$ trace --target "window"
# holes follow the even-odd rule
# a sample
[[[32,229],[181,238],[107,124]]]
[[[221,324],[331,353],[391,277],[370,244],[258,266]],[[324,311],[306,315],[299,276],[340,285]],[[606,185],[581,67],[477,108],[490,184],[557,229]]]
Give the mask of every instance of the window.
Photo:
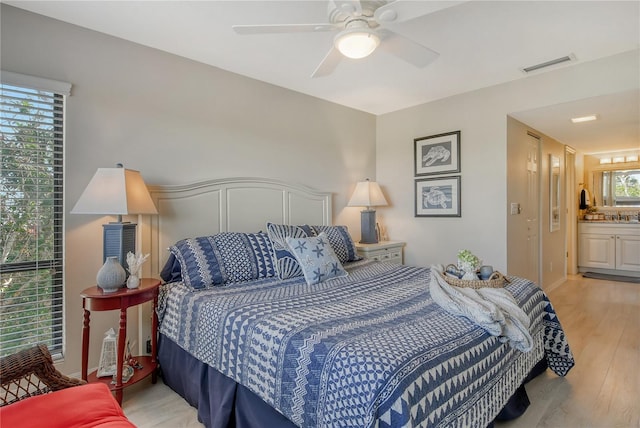
[[[37,343],[45,343],[53,355],[62,354],[63,336],[63,121],[65,95],[69,93],[70,85],[58,82],[3,72],[0,87],[0,285],[0,355],[4,356]],[[54,90],[42,89],[48,86]]]

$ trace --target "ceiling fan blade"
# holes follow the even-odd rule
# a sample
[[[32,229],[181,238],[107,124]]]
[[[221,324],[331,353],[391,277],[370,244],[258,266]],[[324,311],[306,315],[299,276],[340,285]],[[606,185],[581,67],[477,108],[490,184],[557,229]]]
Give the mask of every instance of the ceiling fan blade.
[[[377,30],[382,40],[378,48],[398,57],[416,66],[421,68],[426,66],[435,60],[440,54],[422,45],[388,30]]]
[[[340,62],[342,58],[342,55],[333,45],[330,50],[318,66],[311,76],[313,78],[326,76],[332,73]]]
[[[361,4],[359,0],[333,0],[333,3],[336,5],[337,9],[348,15],[355,16],[360,16],[362,13],[362,8]]]
[[[232,28],[239,34],[254,34],[277,33],[317,32],[333,31],[339,29],[334,24],[322,23],[320,24],[282,24],[250,25],[233,25]]]
[[[389,24],[400,23],[406,21],[463,3],[469,0],[460,1],[456,0],[446,1],[410,1],[396,0],[375,10],[374,15],[375,20],[382,26]]]

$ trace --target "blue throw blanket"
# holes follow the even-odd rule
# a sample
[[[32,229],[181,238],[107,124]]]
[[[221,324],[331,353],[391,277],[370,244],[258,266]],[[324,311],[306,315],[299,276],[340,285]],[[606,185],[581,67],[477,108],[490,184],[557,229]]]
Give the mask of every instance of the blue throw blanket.
[[[302,277],[285,280],[265,279],[194,292],[178,282],[164,287],[159,306],[160,331],[192,355],[248,388],[299,426],[314,427],[486,426],[491,422],[536,363],[545,356],[550,368],[559,375],[565,375],[574,363],[564,333],[546,296],[534,283],[513,277],[508,289],[531,321],[529,329],[533,340],[531,352],[523,353],[504,343],[467,319],[449,314],[434,302],[429,291],[430,269],[363,261],[346,265],[349,276],[307,286]]]

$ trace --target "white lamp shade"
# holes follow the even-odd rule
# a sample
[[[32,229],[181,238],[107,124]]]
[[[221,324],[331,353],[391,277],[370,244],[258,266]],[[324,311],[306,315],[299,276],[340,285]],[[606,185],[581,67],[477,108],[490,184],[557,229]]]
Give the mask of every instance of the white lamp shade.
[[[364,58],[372,53],[376,49],[380,42],[379,37],[372,31],[368,29],[359,29],[354,31],[347,30],[336,37],[335,42],[336,48],[345,56],[349,58],[356,59]]]
[[[138,171],[121,168],[99,168],[71,211],[72,214],[126,215],[131,214],[157,214],[157,210],[153,202],[143,179]]]
[[[368,181],[358,182],[351,198],[347,206],[359,206],[363,207],[380,206],[386,206],[388,204],[378,184],[379,183]]]

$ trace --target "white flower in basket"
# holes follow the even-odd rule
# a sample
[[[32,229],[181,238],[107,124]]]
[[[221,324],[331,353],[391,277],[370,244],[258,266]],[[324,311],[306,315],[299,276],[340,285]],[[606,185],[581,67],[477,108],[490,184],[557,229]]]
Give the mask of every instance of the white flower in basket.
[[[460,270],[464,271],[463,280],[474,280],[478,279],[476,273],[481,264],[481,260],[467,249],[458,251],[458,261],[457,265]]]
[[[141,254],[133,254],[132,252],[128,252],[127,257],[128,270],[130,275],[127,281],[127,288],[138,288],[140,280],[139,279],[140,271],[142,264],[146,261],[150,254],[143,255]]]

